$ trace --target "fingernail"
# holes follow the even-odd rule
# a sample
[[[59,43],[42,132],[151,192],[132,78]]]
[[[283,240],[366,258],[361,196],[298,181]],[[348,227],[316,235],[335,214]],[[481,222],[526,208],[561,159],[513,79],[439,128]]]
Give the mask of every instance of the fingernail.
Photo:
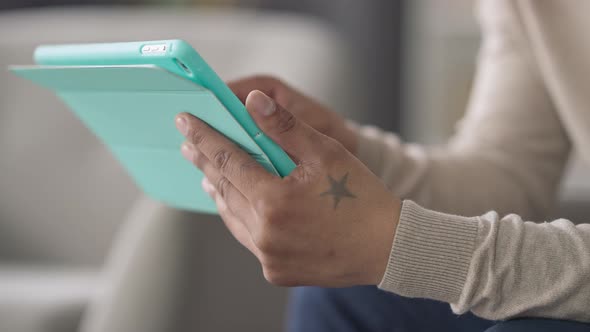
[[[176,126],[180,133],[184,136],[186,136],[188,133],[188,127],[187,122],[185,118],[181,116],[178,116],[176,119]]]
[[[181,149],[181,153],[185,159],[190,160],[188,161],[193,161],[193,152],[186,142],[182,144]]]
[[[269,116],[276,111],[276,105],[274,101],[269,97],[262,92],[258,90],[254,90],[248,95],[246,103],[256,112],[263,116]]]

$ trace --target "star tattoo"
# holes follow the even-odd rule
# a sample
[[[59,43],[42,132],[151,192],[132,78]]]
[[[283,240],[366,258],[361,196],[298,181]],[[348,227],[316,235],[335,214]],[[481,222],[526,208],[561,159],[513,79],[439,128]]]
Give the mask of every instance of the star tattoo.
[[[330,183],[330,189],[320,194],[320,196],[332,196],[334,200],[334,209],[336,209],[342,198],[356,198],[356,196],[350,192],[346,186],[347,181],[349,173],[348,172],[339,180],[335,180],[332,176],[328,175],[327,177]]]

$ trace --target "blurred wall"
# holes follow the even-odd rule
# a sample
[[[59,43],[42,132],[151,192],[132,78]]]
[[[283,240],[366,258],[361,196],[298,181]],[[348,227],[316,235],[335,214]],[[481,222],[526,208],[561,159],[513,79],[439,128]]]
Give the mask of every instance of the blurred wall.
[[[402,72],[402,32],[404,12],[404,0],[342,0],[338,1],[328,0],[3,0],[0,4],[0,9],[5,9],[36,6],[63,5],[139,4],[189,5],[194,4],[219,5],[237,5],[245,7],[285,11],[313,16],[327,22],[344,37],[345,41],[349,44],[353,61],[356,65],[355,74],[349,79],[354,80],[360,98],[354,99],[362,101],[353,107],[360,108],[351,114],[354,119],[361,122],[379,124],[382,128],[399,132],[402,115],[402,96],[401,92]]]
[[[402,101],[401,91],[402,75],[402,51],[405,1],[397,0],[342,0],[338,1],[328,0],[257,0],[260,7],[300,12],[316,16],[325,20],[332,24],[344,37],[348,41],[357,64],[359,77],[350,77],[356,79],[359,91],[363,96],[364,104],[362,109],[355,113],[355,119],[362,122],[379,124],[382,128],[398,132],[402,115],[401,107]]]
[[[476,59],[481,36],[474,14],[476,2],[469,0],[414,0],[408,3],[405,14],[407,24],[404,31],[404,82],[402,86],[404,117],[402,123],[402,131],[406,139],[416,142],[431,144],[442,144],[455,132],[455,125],[465,112],[470,95],[472,82],[476,66]]]
[[[131,3],[137,0],[0,0],[0,10],[13,9],[19,8],[34,7],[46,6],[59,5],[79,5],[102,4],[125,3]]]

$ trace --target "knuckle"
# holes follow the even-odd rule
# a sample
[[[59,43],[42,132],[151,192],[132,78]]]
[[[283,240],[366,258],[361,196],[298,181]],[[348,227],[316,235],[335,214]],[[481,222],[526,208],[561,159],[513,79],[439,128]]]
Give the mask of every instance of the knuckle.
[[[257,205],[257,211],[263,225],[272,225],[277,224],[278,221],[282,219],[282,214],[283,216],[282,210],[281,203],[275,203],[275,201],[280,202],[280,200],[266,200],[260,201]]]
[[[297,120],[294,115],[289,112],[285,110],[280,110],[278,113],[277,122],[275,127],[277,131],[281,134],[292,131],[295,127],[297,123]]]
[[[256,246],[263,254],[268,255],[272,254],[275,250],[275,243],[272,238],[268,231],[264,230],[260,230],[257,234],[253,236],[253,240],[256,245]]]
[[[276,286],[285,287],[291,287],[297,285],[293,277],[283,271],[277,269],[264,267],[263,270],[264,278],[271,284]]]
[[[267,197],[263,192],[259,192],[258,196],[254,197],[253,200],[253,206],[255,210],[260,218],[264,218],[266,215],[268,211],[266,210],[270,209],[270,205],[271,205],[268,198]]]
[[[218,181],[217,182],[217,186],[216,184],[217,191],[222,198],[226,198],[229,191],[229,186],[231,185],[228,179],[224,177],[220,177]]]
[[[221,149],[216,152],[215,152],[213,160],[215,167],[221,170],[227,170],[232,154],[231,152],[226,150],[227,149]]]
[[[198,128],[193,128],[189,130],[188,136],[191,142],[195,145],[201,145],[204,141],[206,136],[201,129],[202,128],[196,127]]]
[[[258,189],[258,193],[252,203],[255,210],[263,226],[267,227],[271,227],[282,224],[284,219],[289,215],[291,209],[290,202],[293,202],[292,197],[298,195],[292,190],[288,190],[275,186],[260,186]]]

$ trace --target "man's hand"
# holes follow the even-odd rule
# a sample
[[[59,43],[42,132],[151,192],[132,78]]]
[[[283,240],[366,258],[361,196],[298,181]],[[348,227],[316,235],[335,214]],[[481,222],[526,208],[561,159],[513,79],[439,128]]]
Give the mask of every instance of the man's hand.
[[[187,140],[181,148],[184,155],[207,175],[202,187],[215,199],[220,214],[231,233],[260,260],[266,280],[274,284],[284,286],[307,285],[340,287],[363,284],[379,284],[385,271],[400,211],[400,201],[357,159],[337,141],[317,131],[299,119],[261,91],[250,92],[246,99],[246,106],[259,127],[291,156],[298,165],[289,177],[281,178],[268,172],[245,152],[205,123],[187,113],[177,115],[176,124]],[[287,107],[295,107],[296,103],[287,99],[282,102]]]
[[[276,101],[277,104],[286,109],[299,119],[306,123],[316,130],[339,141],[346,149],[356,155],[357,151],[357,136],[355,132],[347,126],[343,117],[312,99],[302,94],[276,78],[268,76],[255,76],[227,83],[228,85],[244,104],[249,93],[254,90],[259,90]]]

